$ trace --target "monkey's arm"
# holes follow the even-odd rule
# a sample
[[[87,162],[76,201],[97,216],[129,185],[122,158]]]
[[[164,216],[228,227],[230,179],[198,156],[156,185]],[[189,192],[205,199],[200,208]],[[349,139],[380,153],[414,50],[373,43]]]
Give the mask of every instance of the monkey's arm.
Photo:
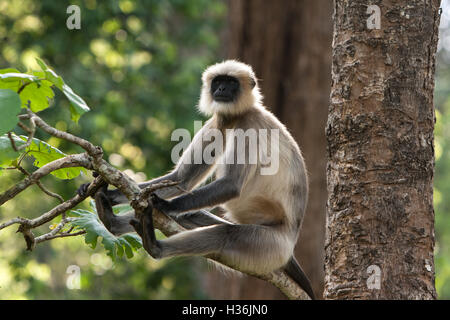
[[[180,213],[215,206],[221,204],[238,196],[241,189],[230,180],[223,178],[225,179],[220,179],[201,187],[187,194],[178,197],[172,200],[167,201],[154,194],[152,196],[152,202],[155,208],[165,213],[170,216]]]
[[[130,222],[135,216],[134,210],[121,215],[114,215],[111,203],[106,196],[105,193],[107,186],[106,185],[96,193],[94,197],[99,218],[107,229],[113,234],[117,236],[130,232],[134,232],[135,231]],[[231,224],[229,222],[212,214],[205,210],[200,210],[198,211],[186,213],[173,217],[176,222],[185,228],[189,229],[218,224]]]
[[[225,173],[224,177],[199,188],[191,192],[168,201],[162,199],[156,194],[152,194],[152,202],[154,207],[172,217],[182,212],[186,212],[219,205],[239,196],[249,168],[249,165],[242,165],[235,164],[231,165],[226,165]]]

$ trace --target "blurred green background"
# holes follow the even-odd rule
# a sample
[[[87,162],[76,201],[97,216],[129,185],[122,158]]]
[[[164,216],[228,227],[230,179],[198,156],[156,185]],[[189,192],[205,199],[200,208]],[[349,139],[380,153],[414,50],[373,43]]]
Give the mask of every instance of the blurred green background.
[[[204,68],[219,58],[219,38],[226,15],[225,2],[207,0],[185,1],[129,1],[66,1],[0,0],[0,68],[12,66],[22,71],[38,68],[34,58],[38,56],[46,60],[88,104],[93,110],[81,118],[78,125],[71,122],[66,100],[58,92],[52,107],[41,113],[43,118],[58,128],[88,138],[91,142],[102,146],[109,161],[137,180],[142,181],[163,174],[172,168],[169,155],[173,144],[168,143],[172,129],[185,127],[193,132],[193,120],[202,119],[195,108],[201,84],[200,77]],[[113,264],[100,245],[95,251],[85,245],[83,237],[59,239],[38,245],[32,253],[24,251],[23,240],[12,227],[0,231],[0,299],[106,299],[110,298],[145,299],[187,299],[206,298],[200,287],[199,271],[206,267],[199,259],[178,258],[156,262],[141,250],[132,260],[120,259]],[[32,187],[16,199],[0,207],[0,221],[19,214],[31,217],[50,209],[56,202]],[[80,184],[91,180],[91,177],[78,178],[73,181],[57,181],[50,176],[42,182],[53,190],[57,190],[67,200]],[[81,30],[66,29],[67,7],[73,3],[81,8]],[[81,290],[69,290],[66,285],[68,265],[79,265],[81,273]],[[20,178],[15,172],[2,172],[0,187],[1,192]],[[81,151],[53,137],[50,143],[68,153]],[[40,232],[49,232],[47,224]]]
[[[198,99],[201,72],[208,65],[224,58],[222,41],[227,11],[226,2],[219,0],[161,0],[133,1],[129,0],[109,1],[0,0],[0,68],[13,67],[25,71],[37,68],[34,57],[42,57],[88,104],[93,110],[81,118],[78,125],[71,122],[66,100],[57,94],[52,107],[42,112],[42,117],[59,129],[69,131],[103,147],[108,160],[138,181],[161,175],[172,168],[169,156],[173,144],[168,143],[172,129],[185,127],[193,132],[193,120],[202,119],[195,107]],[[156,262],[141,251],[132,260],[120,259],[114,263],[106,255],[102,247],[92,250],[84,244],[83,237],[53,240],[39,245],[32,253],[26,252],[23,240],[12,227],[0,231],[0,299],[185,299],[208,298],[202,289],[200,271],[208,267],[199,259],[179,258]],[[436,115],[435,145],[436,159],[435,187],[436,237],[436,286],[440,299],[450,299],[450,196],[450,132],[450,9],[447,0],[443,0],[435,93]],[[46,196],[36,187],[32,187],[16,198],[0,207],[0,221],[19,215],[33,217],[57,204],[55,200]],[[48,177],[43,180],[44,184],[67,198],[71,196],[79,185],[88,181],[92,177],[83,177],[67,182]],[[81,31],[66,29],[66,9],[71,4],[79,5],[82,12]],[[81,290],[67,289],[67,267],[76,264],[81,270]],[[21,178],[16,172],[1,172],[0,192]],[[68,153],[81,151],[60,140],[52,137],[50,143]],[[48,232],[48,225],[39,231]]]

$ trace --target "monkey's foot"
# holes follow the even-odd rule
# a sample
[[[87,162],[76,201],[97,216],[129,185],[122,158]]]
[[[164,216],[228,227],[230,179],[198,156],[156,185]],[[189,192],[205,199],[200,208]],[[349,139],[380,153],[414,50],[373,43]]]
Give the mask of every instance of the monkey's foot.
[[[135,218],[131,219],[130,223],[138,234],[141,237],[144,249],[154,258],[157,259],[161,257],[161,247],[156,239],[153,224],[153,218],[151,212],[153,208],[150,206],[148,206],[144,213],[140,215],[139,219]]]

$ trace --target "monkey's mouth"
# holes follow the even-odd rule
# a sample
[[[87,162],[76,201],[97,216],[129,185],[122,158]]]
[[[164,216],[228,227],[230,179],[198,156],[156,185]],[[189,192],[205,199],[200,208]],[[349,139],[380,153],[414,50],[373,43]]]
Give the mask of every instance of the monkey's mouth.
[[[231,102],[233,101],[233,97],[232,97],[228,95],[215,95],[214,97],[214,101],[221,102]]]

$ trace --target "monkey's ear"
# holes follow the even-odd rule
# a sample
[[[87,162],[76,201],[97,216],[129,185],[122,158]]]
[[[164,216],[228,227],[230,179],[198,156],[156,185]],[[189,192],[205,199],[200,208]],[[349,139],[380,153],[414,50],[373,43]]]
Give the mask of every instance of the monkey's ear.
[[[256,80],[254,78],[250,78],[250,83],[252,90],[256,85]]]

